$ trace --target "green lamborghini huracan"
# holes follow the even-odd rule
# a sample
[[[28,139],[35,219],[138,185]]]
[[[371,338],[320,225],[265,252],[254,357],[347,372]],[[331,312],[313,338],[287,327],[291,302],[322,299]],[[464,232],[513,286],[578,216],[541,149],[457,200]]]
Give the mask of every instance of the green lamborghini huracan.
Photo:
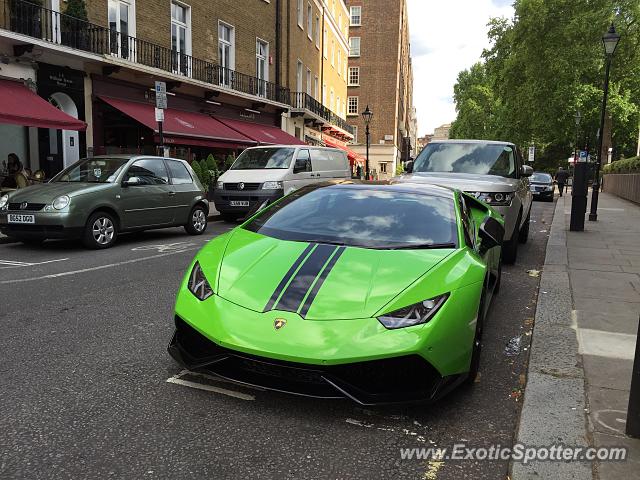
[[[473,382],[478,370],[484,320],[492,297],[499,289],[501,273],[501,247],[504,230],[502,217],[486,204],[462,192],[432,185],[340,182],[307,186],[260,210],[242,225],[210,241],[195,257],[181,285],[175,308],[176,330],[168,349],[173,358],[190,370],[204,372],[241,383],[289,393],[327,398],[349,398],[361,404],[435,400],[463,381]]]

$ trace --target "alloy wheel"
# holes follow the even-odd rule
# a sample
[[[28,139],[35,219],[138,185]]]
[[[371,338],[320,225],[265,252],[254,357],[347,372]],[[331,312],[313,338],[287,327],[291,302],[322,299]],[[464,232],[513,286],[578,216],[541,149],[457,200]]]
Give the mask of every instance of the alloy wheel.
[[[110,243],[113,239],[115,231],[115,227],[110,219],[106,217],[100,217],[95,220],[92,226],[92,231],[93,237],[96,243],[100,245],[106,245]]]
[[[195,209],[192,216],[192,224],[194,229],[198,232],[202,232],[206,226],[207,219],[205,214],[203,210],[199,209]]]

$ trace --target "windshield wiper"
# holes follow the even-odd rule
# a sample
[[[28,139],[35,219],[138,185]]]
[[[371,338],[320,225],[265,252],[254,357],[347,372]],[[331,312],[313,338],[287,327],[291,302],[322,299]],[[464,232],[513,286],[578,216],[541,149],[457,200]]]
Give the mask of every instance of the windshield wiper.
[[[448,243],[432,243],[418,244],[414,244],[399,246],[394,246],[388,248],[391,250],[398,250],[417,249],[415,250],[422,249],[443,249],[454,248],[456,247],[455,243],[450,242]]]

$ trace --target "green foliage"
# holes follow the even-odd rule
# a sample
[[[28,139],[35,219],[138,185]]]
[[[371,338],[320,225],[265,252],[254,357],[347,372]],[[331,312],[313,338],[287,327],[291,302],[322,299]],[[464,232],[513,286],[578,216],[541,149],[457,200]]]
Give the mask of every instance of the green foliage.
[[[200,179],[206,191],[208,191],[212,181],[212,177],[209,171],[206,160],[202,159],[199,164],[201,175]]]
[[[217,171],[218,169],[216,161],[213,155],[214,154],[209,154],[206,160],[207,168],[211,171]]]
[[[396,167],[395,174],[397,176],[402,175],[404,172],[404,166],[401,164],[403,163],[398,163]]]
[[[225,160],[224,165],[224,169],[225,171],[229,169],[235,160],[235,157],[232,155],[228,155]]]
[[[619,160],[611,163],[604,166],[603,173],[640,173],[640,157],[633,157],[630,158]]]
[[[83,0],[67,0],[66,9],[65,7],[64,13],[70,16],[81,20],[88,21],[88,18],[85,1]]]
[[[605,64],[601,38],[613,20],[621,39],[612,62],[608,109],[612,122],[612,141],[616,158],[635,154],[640,114],[640,2],[634,0],[514,0],[515,15],[513,19],[492,19],[487,27],[491,47],[483,53],[483,61],[460,73],[454,89],[454,98],[458,115],[450,131],[453,138],[476,138],[510,140],[524,147],[534,143],[537,148],[535,169],[557,167],[557,159],[570,157],[577,137],[580,147],[589,146],[591,151],[595,150],[599,125]],[[576,132],[574,116],[577,109],[583,114],[580,129]]]

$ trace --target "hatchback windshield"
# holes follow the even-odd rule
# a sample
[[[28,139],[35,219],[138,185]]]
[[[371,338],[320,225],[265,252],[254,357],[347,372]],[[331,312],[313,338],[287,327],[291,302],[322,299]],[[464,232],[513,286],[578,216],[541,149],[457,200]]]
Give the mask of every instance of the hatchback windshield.
[[[552,178],[550,174],[535,172],[531,177],[531,182],[542,183],[550,183],[552,182]]]
[[[82,159],[61,172],[52,179],[51,182],[77,182],[100,183],[110,183],[114,182],[120,171],[128,161],[128,158],[89,158]]]
[[[288,169],[291,163],[293,153],[295,149],[291,148],[260,148],[258,149],[248,149],[242,152],[231,167],[231,170],[266,169]]]
[[[432,143],[427,145],[416,159],[414,165],[413,172],[443,172],[496,175],[507,177],[515,177],[516,168],[513,148],[507,145],[479,143]]]
[[[318,188],[308,187],[295,192],[265,211],[244,228],[264,235],[286,240],[325,243],[383,249],[406,248],[455,248],[457,244],[457,227],[453,198],[440,197],[380,187],[376,188],[348,185]]]

